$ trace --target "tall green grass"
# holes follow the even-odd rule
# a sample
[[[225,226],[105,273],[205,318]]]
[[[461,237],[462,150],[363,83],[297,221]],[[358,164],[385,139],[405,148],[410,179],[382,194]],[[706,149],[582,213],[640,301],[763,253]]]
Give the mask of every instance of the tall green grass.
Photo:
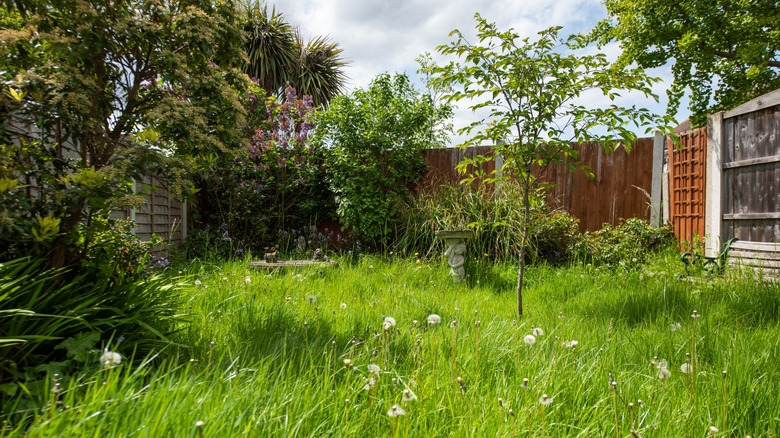
[[[342,267],[268,273],[250,270],[245,263],[191,264],[181,268],[190,285],[182,310],[190,314],[191,323],[181,325],[178,356],[162,359],[158,365],[126,361],[114,368],[94,367],[72,378],[39,407],[15,414],[7,411],[4,435],[26,433],[32,436],[533,436],[630,436],[632,428],[638,436],[705,436],[716,426],[715,436],[769,436],[780,427],[780,367],[776,366],[780,333],[780,286],[746,279],[737,274],[704,282],[677,281],[681,266],[672,252],[656,256],[646,264],[609,269],[583,266],[556,269],[545,265],[529,267],[524,318],[517,321],[514,310],[515,264],[491,264],[480,258],[470,260],[468,283],[453,285],[446,264],[437,257],[430,260],[370,257],[340,260]],[[661,379],[653,358],[668,360],[669,378]],[[679,368],[693,351],[694,374],[684,374]],[[531,347],[523,341],[536,327],[543,331]],[[384,317],[393,317],[397,324],[384,331]],[[430,314],[440,315],[441,324],[427,324]],[[381,372],[373,374],[369,365],[379,365]],[[695,309],[702,318],[690,317]]]
[[[519,245],[522,239],[523,210],[521,190],[516,182],[506,181],[495,191],[490,191],[484,186],[475,187],[471,185],[442,185],[432,192],[419,192],[403,214],[402,231],[395,243],[396,247],[409,253],[426,251],[435,245],[434,230],[473,230],[475,234],[471,244],[477,254],[486,254],[494,260],[515,260],[519,252]],[[527,253],[531,262],[539,261],[558,262],[567,259],[569,246],[576,240],[578,232],[577,219],[562,211],[551,211],[540,194],[532,197],[529,237]]]

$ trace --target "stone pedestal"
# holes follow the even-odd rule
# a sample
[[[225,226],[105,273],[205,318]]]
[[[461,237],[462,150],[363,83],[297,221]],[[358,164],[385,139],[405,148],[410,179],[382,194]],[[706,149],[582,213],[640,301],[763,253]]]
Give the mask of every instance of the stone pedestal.
[[[447,258],[448,263],[451,267],[450,274],[455,282],[459,283],[465,280],[465,271],[464,266],[465,260],[466,246],[464,240],[473,236],[473,231],[469,230],[444,230],[435,232],[435,237],[444,239],[447,246],[444,254]]]

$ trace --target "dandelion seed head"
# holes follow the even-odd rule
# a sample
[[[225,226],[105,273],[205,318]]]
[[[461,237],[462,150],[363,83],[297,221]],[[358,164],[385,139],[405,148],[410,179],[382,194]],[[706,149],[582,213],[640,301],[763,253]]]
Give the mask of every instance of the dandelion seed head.
[[[427,323],[433,325],[442,323],[441,322],[441,317],[437,314],[430,314],[427,319]]]
[[[692,364],[687,363],[683,363],[680,367],[681,372],[688,374],[693,372],[693,368]]]
[[[417,400],[417,399],[416,395],[408,388],[403,391],[403,401],[408,402]]]
[[[709,434],[714,436],[715,435],[719,432],[719,429],[714,426],[710,426],[709,429]]]
[[[203,283],[199,280],[195,280],[194,284],[196,285],[194,286],[199,286]]]
[[[529,380],[528,378],[524,378],[522,383],[522,387],[524,388],[528,388]]]
[[[671,371],[670,371],[666,368],[660,368],[659,371],[658,375],[659,379],[664,380],[670,377],[671,375]]]
[[[540,397],[539,402],[540,404],[544,406],[551,404],[553,400],[552,398],[549,398],[547,394],[544,394]]]
[[[341,302],[340,307],[343,311],[344,308],[345,310],[347,306],[346,303],[342,303]]]
[[[382,370],[381,369],[379,365],[375,364],[369,364],[367,368],[369,372],[369,373],[376,374],[376,375],[380,374]]]
[[[312,304],[316,304],[316,297],[313,295],[308,295],[306,298],[307,301]]]
[[[387,415],[390,417],[394,417],[406,415],[406,411],[401,407],[397,405],[393,405],[389,411],[388,410]]]
[[[245,285],[246,284],[250,284],[251,282],[251,278],[250,276],[246,276],[244,280]]]
[[[532,346],[534,345],[536,341],[536,337],[530,334],[524,337],[524,341],[527,345]]]
[[[122,358],[120,354],[115,352],[109,351],[106,348],[104,352],[100,358],[100,363],[102,363],[105,368],[110,368],[117,365],[121,364]]]
[[[544,333],[543,329],[537,327],[532,330],[532,334],[537,337],[539,337],[543,335]]]
[[[390,329],[396,325],[396,321],[394,318],[390,317],[385,317],[383,320],[383,328],[385,331],[389,331]]]
[[[195,427],[198,428],[202,428],[204,424],[204,422],[202,421],[198,421],[195,423]]]
[[[457,323],[454,319],[450,324],[449,326],[452,328],[457,328]]]

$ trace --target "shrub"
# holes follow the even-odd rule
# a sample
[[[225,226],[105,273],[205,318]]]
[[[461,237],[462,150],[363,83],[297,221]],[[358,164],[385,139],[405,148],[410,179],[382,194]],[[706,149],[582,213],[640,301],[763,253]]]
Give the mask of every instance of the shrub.
[[[323,218],[334,214],[333,197],[324,181],[324,151],[323,146],[311,141],[309,137],[314,127],[314,108],[311,96],[298,97],[294,89],[288,86],[283,101],[273,97],[265,98],[265,92],[255,84],[244,101],[248,111],[258,123],[246,149],[236,157],[216,164],[202,182],[200,209],[205,223],[212,228],[220,227],[220,233],[241,237],[244,242],[241,246],[259,250],[273,239],[276,229],[308,225],[312,217]],[[197,239],[212,239],[206,228]]]
[[[329,145],[326,161],[328,183],[336,198],[337,212],[342,224],[352,229],[358,237],[376,245],[385,245],[391,237],[395,223],[410,195],[409,186],[420,178],[426,167],[418,150],[441,145],[446,137],[440,124],[452,114],[450,107],[437,105],[429,95],[424,95],[415,90],[407,76],[382,74],[376,77],[366,90],[360,89],[348,96],[338,96],[318,119],[318,136],[321,143]]]
[[[605,224],[600,231],[582,233],[571,248],[571,253],[574,258],[587,263],[612,265],[629,262],[633,263],[645,261],[648,253],[671,245],[674,241],[674,235],[669,227],[653,227],[643,220],[637,218],[621,219],[617,226]]]
[[[509,181],[502,184],[497,192],[491,192],[483,186],[459,185],[441,185],[432,193],[420,192],[404,211],[403,228],[396,243],[398,249],[410,252],[427,252],[434,244],[434,232],[438,230],[471,229],[476,233],[469,244],[477,254],[486,254],[492,258],[500,260],[514,259],[518,256],[522,232],[522,199],[519,185]],[[529,239],[527,250],[528,261],[544,261],[556,263],[566,260],[569,245],[575,240],[578,232],[578,220],[562,210],[550,211],[541,195],[537,193],[532,197]]]

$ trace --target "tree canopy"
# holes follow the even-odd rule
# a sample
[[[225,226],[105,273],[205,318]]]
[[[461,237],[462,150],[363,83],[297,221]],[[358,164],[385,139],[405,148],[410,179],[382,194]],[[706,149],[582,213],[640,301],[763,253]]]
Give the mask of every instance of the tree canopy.
[[[76,259],[88,244],[78,230],[82,219],[127,199],[130,179],[153,166],[179,176],[196,173],[198,166],[207,164],[208,156],[228,153],[240,147],[245,111],[238,97],[249,79],[240,71],[242,53],[236,12],[230,2],[204,1],[180,1],[164,2],[133,0],[118,2],[78,0],[20,0],[6,14],[17,17],[16,25],[0,29],[0,54],[4,60],[2,75],[5,90],[0,98],[0,144],[4,144],[0,158],[0,177],[15,181],[22,177],[37,185],[36,192],[26,191],[26,205],[11,222],[17,224],[51,216],[53,244],[52,266],[62,266]],[[11,233],[12,227],[0,230],[2,241],[18,242],[30,239]]]
[[[671,62],[674,82],[669,91],[669,113],[673,114],[678,110],[681,98],[689,90],[692,121],[695,125],[704,125],[707,113],[728,109],[780,87],[780,29],[777,24],[780,20],[780,8],[775,0],[602,0],[610,17],[601,21],[589,36],[589,40],[603,44],[618,40],[623,51],[615,67],[620,68],[635,63],[643,68],[659,67]]]

